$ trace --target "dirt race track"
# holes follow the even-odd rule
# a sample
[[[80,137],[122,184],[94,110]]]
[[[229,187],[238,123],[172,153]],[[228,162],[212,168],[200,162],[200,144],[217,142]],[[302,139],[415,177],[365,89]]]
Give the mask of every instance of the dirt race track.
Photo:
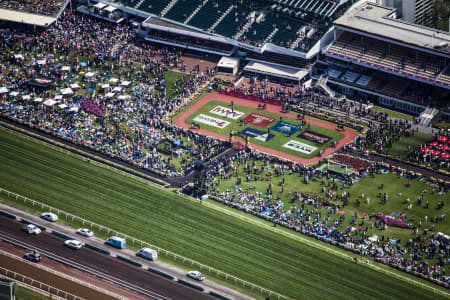
[[[259,102],[225,95],[214,92],[207,95],[198,101],[173,121],[174,125],[195,131],[208,136],[223,140],[228,140],[229,137],[206,129],[195,129],[191,128],[191,124],[186,124],[185,122],[192,114],[211,101],[220,101],[231,104],[231,100],[237,105],[244,106],[257,109]],[[346,136],[338,142],[336,147],[327,148],[321,156],[308,159],[286,153],[259,145],[250,143],[250,147],[261,152],[306,165],[314,164],[326,157],[334,153],[356,138],[357,134],[349,129],[341,132]],[[297,114],[293,113],[285,113],[281,112],[281,106],[270,104],[266,104],[266,111],[293,119],[297,119]],[[336,130],[339,128],[335,125],[306,117],[305,116],[305,121],[311,124],[332,130]]]
[[[166,297],[173,299],[216,299],[205,293],[184,286],[171,280],[162,277],[107,255],[105,255],[84,247],[79,250],[72,250],[64,246],[64,239],[59,238],[47,232],[43,232],[36,236],[30,236],[25,232],[20,230],[23,224],[0,215],[0,232],[3,234],[26,243],[36,248],[51,252],[57,255],[77,262],[101,272]],[[16,263],[0,255],[0,266],[11,269],[40,281],[50,279],[50,274],[43,277],[36,277],[33,269],[25,268],[13,268]],[[87,290],[86,288],[82,288],[58,282],[57,287],[70,293],[89,299],[111,299],[111,297],[105,297],[105,295],[95,294],[80,295],[81,290]],[[132,297],[131,293],[128,297],[131,299],[144,299],[144,296]],[[0,248],[5,249],[5,244],[0,241]],[[51,260],[44,258],[42,263],[47,263]],[[107,289],[107,286],[100,286],[100,288]],[[118,291],[111,290],[113,293]],[[51,280],[57,280],[55,277]]]

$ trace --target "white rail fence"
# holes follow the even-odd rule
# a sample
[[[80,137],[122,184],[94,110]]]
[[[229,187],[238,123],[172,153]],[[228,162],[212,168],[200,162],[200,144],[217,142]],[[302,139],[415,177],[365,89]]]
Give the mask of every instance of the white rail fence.
[[[110,235],[122,237],[141,247],[148,247],[156,250],[160,253],[168,257],[172,257],[175,262],[177,261],[197,267],[201,270],[207,271],[211,274],[215,274],[219,278],[231,281],[244,287],[249,288],[254,292],[258,292],[263,295],[272,296],[278,299],[290,299],[286,296],[242,279],[191,259],[143,241],[128,235],[90,221],[72,214],[48,205],[10,191],[2,188],[0,188],[0,193],[6,194],[9,198],[13,198],[18,201],[21,201],[25,204],[29,203],[34,207],[39,207],[41,211],[45,210],[54,213],[68,221],[79,222],[90,227],[92,229],[96,228]]]

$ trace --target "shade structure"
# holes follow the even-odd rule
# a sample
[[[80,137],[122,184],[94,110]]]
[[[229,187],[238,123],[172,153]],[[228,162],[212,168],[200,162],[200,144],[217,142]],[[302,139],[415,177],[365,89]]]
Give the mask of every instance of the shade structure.
[[[434,147],[438,145],[438,143],[436,142],[432,142],[428,144],[430,145],[428,146]]]
[[[443,142],[448,140],[448,138],[444,136],[439,136],[437,139],[438,141]]]
[[[450,158],[450,154],[446,153],[441,153],[441,157],[445,159],[446,159]]]
[[[430,151],[430,149],[428,148],[421,148],[420,151],[426,153]]]
[[[440,151],[436,150],[435,150],[430,153],[434,156],[441,154],[440,153]]]
[[[450,147],[449,146],[444,144],[444,145],[439,146],[439,149],[443,151],[445,151],[449,149]]]

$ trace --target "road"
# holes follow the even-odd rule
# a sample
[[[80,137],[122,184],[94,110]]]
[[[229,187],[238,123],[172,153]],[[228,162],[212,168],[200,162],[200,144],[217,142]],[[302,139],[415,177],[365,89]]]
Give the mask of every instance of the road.
[[[166,279],[143,269],[121,261],[110,256],[102,254],[84,247],[79,250],[72,250],[64,246],[64,240],[47,232],[43,232],[37,236],[29,236],[26,232],[21,231],[22,223],[4,217],[0,217],[0,233],[26,243],[31,246],[53,253],[61,257],[75,261],[85,266],[114,277],[118,279],[147,290],[172,299],[214,299],[213,297],[199,291],[186,287],[171,280]]]

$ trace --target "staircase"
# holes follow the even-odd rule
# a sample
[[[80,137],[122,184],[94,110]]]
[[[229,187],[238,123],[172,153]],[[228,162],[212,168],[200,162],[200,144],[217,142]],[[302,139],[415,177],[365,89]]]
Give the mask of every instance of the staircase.
[[[140,0],[134,7],[136,10],[139,6],[140,8],[140,5],[146,0]]]
[[[253,12],[249,14],[248,19],[249,19],[248,21],[243,27],[233,38],[233,39],[238,40],[252,25],[255,21],[256,20],[255,16],[255,12]]]
[[[270,42],[273,37],[279,30],[278,28],[275,28],[264,41],[264,43]]]
[[[161,15],[161,17],[164,17],[167,13],[178,1],[179,0],[173,0],[162,10]]]
[[[218,24],[236,7],[235,5],[231,5],[218,19],[207,31],[209,32],[213,31]]]
[[[208,1],[209,0],[204,0],[206,1],[202,1],[204,2],[198,6],[193,12],[183,23],[185,24],[189,23],[189,22],[200,10]]]
[[[328,77],[321,75],[318,80],[317,83],[317,85],[323,89],[329,96],[334,98],[335,97],[335,93],[331,88],[327,86]]]
[[[439,111],[435,108],[433,108],[427,107],[420,115],[419,117],[421,121],[420,124],[424,126],[429,126],[431,122],[434,117]]]
[[[290,47],[290,49],[294,49],[298,47],[299,43],[304,39],[305,35],[306,34],[302,34],[301,35],[302,31],[306,31],[306,29],[304,25],[303,27],[298,30],[297,33],[298,37],[297,38],[292,44]]]

